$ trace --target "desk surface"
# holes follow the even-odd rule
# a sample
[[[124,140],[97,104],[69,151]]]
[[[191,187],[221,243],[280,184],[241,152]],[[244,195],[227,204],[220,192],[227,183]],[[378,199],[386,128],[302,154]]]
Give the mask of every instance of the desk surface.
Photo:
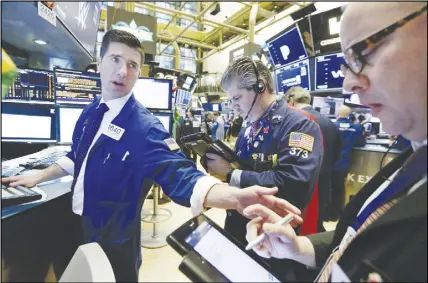
[[[71,191],[72,176],[67,176],[56,180],[43,183],[39,184],[37,187],[41,190],[45,192],[47,196],[46,200],[42,201],[39,201],[28,203],[2,208],[1,213],[2,213],[1,218],[3,220],[28,210],[34,208],[59,197]]]
[[[38,201],[2,208],[1,213],[1,219],[3,220],[28,210],[34,208],[59,197],[71,191],[72,176],[68,176],[52,181],[42,183],[37,186],[38,188],[46,193],[46,199],[43,201]],[[36,153],[3,162],[2,167],[15,166],[28,160],[28,159],[40,156],[41,152]],[[35,174],[40,170],[31,170],[29,171],[24,171],[23,174]],[[46,149],[47,152],[51,149]]]
[[[384,145],[389,146],[391,141],[388,139],[376,139],[372,140],[368,139],[367,142],[367,144],[382,145]]]
[[[384,146],[376,144],[366,144],[366,146],[362,147],[354,147],[353,150],[362,151],[367,151],[383,153],[387,152],[388,151],[389,153],[397,154],[401,153],[401,151],[396,149],[390,149],[389,152],[388,149],[388,148]]]

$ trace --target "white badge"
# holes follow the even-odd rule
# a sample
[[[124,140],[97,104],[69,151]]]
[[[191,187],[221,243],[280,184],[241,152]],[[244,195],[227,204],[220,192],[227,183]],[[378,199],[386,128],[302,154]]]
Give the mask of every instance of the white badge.
[[[337,263],[334,263],[332,266],[331,278],[331,282],[351,282],[347,275],[345,273]]]
[[[125,130],[125,129],[122,128],[115,125],[111,123],[110,124],[107,129],[103,134],[104,134],[109,137],[115,140],[120,140]]]
[[[343,238],[339,246],[339,249],[342,250],[348,242],[352,240],[355,236],[356,235],[356,231],[350,226],[348,226],[347,230],[344,237]]]

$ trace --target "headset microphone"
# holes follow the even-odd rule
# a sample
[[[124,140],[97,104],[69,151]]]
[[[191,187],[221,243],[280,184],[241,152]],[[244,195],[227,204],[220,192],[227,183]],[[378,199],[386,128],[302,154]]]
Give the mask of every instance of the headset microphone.
[[[250,59],[254,69],[256,77],[257,82],[253,85],[253,89],[255,93],[255,96],[252,102],[250,109],[247,114],[244,120],[248,120],[247,119],[252,110],[257,98],[259,94],[263,93],[265,89],[265,85],[260,81],[259,71],[258,73],[257,67],[253,60]]]

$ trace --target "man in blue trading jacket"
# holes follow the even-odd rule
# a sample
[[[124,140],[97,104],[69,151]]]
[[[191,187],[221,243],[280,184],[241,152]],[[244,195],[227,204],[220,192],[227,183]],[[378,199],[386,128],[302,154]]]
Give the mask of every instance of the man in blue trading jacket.
[[[307,117],[307,113],[294,108],[288,107],[283,99],[277,101],[271,75],[266,66],[259,61],[253,61],[248,57],[241,57],[230,64],[225,71],[221,83],[231,102],[231,106],[243,115],[246,125],[241,131],[236,142],[235,153],[249,164],[247,168],[234,168],[223,158],[214,154],[207,154],[207,171],[234,186],[245,188],[254,184],[270,187],[278,186],[279,190],[278,196],[291,202],[303,210],[309,203],[313,194],[323,155],[323,143],[319,126],[313,121]],[[225,229],[240,241],[245,243],[245,226],[248,220],[234,211],[228,211],[225,225]]]
[[[291,88],[285,93],[284,97],[288,104],[289,105],[303,110],[314,116],[321,130],[325,146],[324,149],[324,156],[318,180],[319,186],[319,207],[318,232],[322,232],[325,231],[323,224],[323,221],[329,221],[329,207],[333,204],[331,203],[332,195],[331,174],[333,166],[338,160],[341,154],[341,135],[335,124],[326,116],[318,112],[310,105],[311,101],[311,97],[309,92],[301,87],[297,86]]]
[[[343,105],[339,107],[337,117],[335,124],[339,130],[342,138],[342,147],[340,159],[338,161],[333,167],[332,174],[332,187],[333,189],[332,200],[330,208],[330,216],[332,220],[336,220],[341,212],[345,204],[345,181],[350,168],[352,151],[352,147],[361,147],[365,146],[366,142],[364,134],[362,131],[362,127],[358,124],[353,124],[349,119],[352,110],[347,106]]]
[[[99,68],[102,85],[102,96],[86,107],[77,121],[73,135],[72,151],[57,163],[35,175],[14,177],[2,179],[2,183],[8,183],[12,186],[22,185],[28,187],[69,174],[74,174],[72,186],[72,209],[75,214],[82,232],[75,237],[81,237],[80,243],[96,242],[100,244],[108,257],[115,273],[116,281],[136,282],[141,264],[140,229],[140,214],[143,201],[154,181],[162,186],[163,191],[179,204],[192,207],[192,212],[196,214],[202,211],[206,207],[216,207],[241,211],[248,205],[254,203],[262,203],[271,207],[278,207],[282,215],[289,210],[299,213],[298,209],[273,196],[277,190],[255,186],[246,190],[240,190],[223,184],[218,180],[197,170],[195,164],[187,159],[181,152],[177,152],[178,146],[158,120],[136,100],[132,92],[133,87],[140,74],[141,65],[144,61],[144,54],[138,39],[130,33],[116,30],[106,32],[101,46]]]
[[[241,57],[230,64],[225,71],[222,79],[221,84],[231,102],[231,106],[243,115],[246,126],[242,128],[235,145],[235,153],[246,162],[246,168],[234,168],[223,158],[214,154],[207,154],[207,171],[234,186],[244,188],[254,184],[270,187],[279,187],[277,196],[292,202],[301,209],[305,209],[304,223],[298,231],[302,234],[317,233],[318,204],[317,191],[317,180],[323,157],[323,143],[320,129],[316,122],[308,117],[308,113],[288,106],[283,99],[277,100],[274,90],[273,79],[267,67],[259,61],[254,61],[247,57]],[[245,236],[248,219],[230,209],[226,215],[225,230],[242,243],[246,244]],[[269,263],[283,280],[294,281],[293,267],[289,266],[290,272],[281,273],[285,265],[292,264],[274,260]]]

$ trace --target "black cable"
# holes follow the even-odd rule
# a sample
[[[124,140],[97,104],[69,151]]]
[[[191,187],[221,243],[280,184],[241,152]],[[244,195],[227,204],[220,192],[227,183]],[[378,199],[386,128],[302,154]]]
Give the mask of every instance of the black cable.
[[[393,147],[393,146],[397,144],[398,140],[398,136],[397,136],[394,141],[388,148],[387,150],[384,154],[381,160],[380,165],[380,170],[384,169],[383,168],[383,166],[382,165],[384,160],[386,156]],[[386,179],[388,179],[387,177]]]
[[[257,87],[254,87],[255,95],[254,100],[253,98],[252,104],[249,111],[248,112],[244,120],[248,120],[247,119],[251,111],[252,110],[257,98],[260,92],[256,91],[260,89]],[[257,86],[259,83],[260,78],[259,73],[257,69],[257,67],[253,60],[250,59],[252,63],[255,72],[256,78],[256,83],[255,85]]]

